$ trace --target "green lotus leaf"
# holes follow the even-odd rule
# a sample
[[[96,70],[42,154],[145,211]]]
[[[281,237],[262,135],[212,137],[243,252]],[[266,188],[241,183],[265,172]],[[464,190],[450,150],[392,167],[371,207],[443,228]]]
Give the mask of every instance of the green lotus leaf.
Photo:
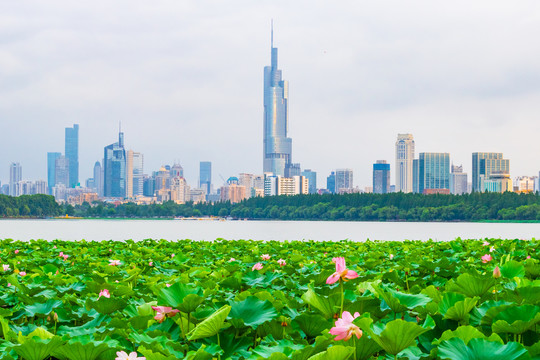
[[[43,339],[36,337],[25,339],[24,343],[18,345],[13,348],[14,351],[25,360],[43,360],[49,357],[53,354],[55,350],[63,344],[63,340],[59,337],[55,336],[55,337]]]
[[[203,344],[197,351],[191,351],[187,353],[186,358],[188,360],[209,360],[213,359],[213,356],[205,350],[207,346]]]
[[[197,294],[189,294],[184,297],[182,303],[177,306],[177,309],[183,312],[188,313],[194,312],[198,307],[204,300],[204,297],[201,296]]]
[[[293,325],[297,325],[299,329],[303,331],[306,336],[310,338],[314,338],[317,336],[321,335],[323,330],[331,328],[332,324],[327,320],[323,317],[319,315],[315,315],[301,314],[295,318],[292,322]]]
[[[202,288],[188,285],[178,282],[168,287],[162,288],[158,296],[158,304],[164,306],[169,306],[177,309],[179,305],[183,303],[184,299],[191,294],[195,294],[199,296],[203,296],[203,292]]]
[[[329,348],[325,351],[312,356],[307,360],[346,360],[350,358],[353,354],[355,349],[351,347],[348,347],[340,345],[336,345]]]
[[[377,344],[377,343],[367,335],[363,335],[358,339],[354,338],[354,344],[356,347],[356,360],[366,360],[371,359],[373,354],[383,349]],[[348,341],[349,344],[353,341]]]
[[[108,315],[96,313],[96,316],[93,320],[89,321],[82,325],[77,327],[63,326],[58,327],[57,332],[58,335],[63,335],[68,334],[72,337],[76,337],[96,333],[101,333],[106,330],[106,326],[100,327],[103,322],[108,323],[111,319]]]
[[[292,360],[306,360],[310,357],[316,354],[327,350],[329,346],[334,344],[334,340],[330,338],[324,336],[320,336],[315,339],[315,343],[311,345],[307,345],[303,348],[295,351],[293,353],[290,357]]]
[[[392,355],[396,355],[405,349],[415,344],[415,339],[420,335],[432,329],[435,325],[435,324],[432,318],[428,316],[423,326],[420,326],[415,323],[409,322],[399,319],[388,322],[385,326],[381,324],[377,324],[373,325],[373,319],[366,317],[360,317],[355,319],[354,323],[370,336],[376,343],[388,353]]]
[[[18,341],[21,345],[22,344],[29,339],[36,337],[40,339],[50,339],[56,336],[45,329],[41,327],[38,327],[27,335],[23,337],[22,333],[19,333],[18,337]]]
[[[443,295],[442,301],[439,304],[439,309],[441,313],[445,319],[451,319],[457,321],[461,323],[468,322],[469,312],[474,308],[477,303],[479,299],[478,297],[472,298],[465,298],[463,295],[451,292],[448,292]]]
[[[381,286],[373,285],[374,288],[377,293],[385,302],[392,311],[396,313],[400,313],[409,310],[413,309],[420,306],[424,306],[428,303],[432,301],[432,299],[426,295],[420,294],[412,295],[414,294],[408,294],[396,291],[382,285]]]
[[[105,340],[99,341],[94,340],[91,336],[87,335],[70,339],[67,343],[55,349],[52,356],[67,358],[67,359],[88,360],[95,360],[106,351],[117,348],[119,344],[117,341],[107,338]]]
[[[514,342],[510,342],[505,345],[498,342],[494,342],[479,338],[472,338],[467,345],[462,339],[456,337],[442,342],[438,348],[438,354],[441,359],[458,360],[522,360],[531,359],[526,350],[521,344]]]
[[[231,305],[232,309],[231,310],[230,317],[234,319],[241,319],[246,326],[250,326],[254,329],[258,326],[277,317],[278,313],[272,304],[268,300],[262,301],[253,296],[251,296],[240,302],[233,302]]]
[[[529,285],[527,286],[519,287],[515,290],[524,303],[533,304],[531,305],[536,305],[540,303],[540,286]]]
[[[502,345],[503,343],[502,339],[496,334],[493,334],[488,338],[481,332],[476,328],[472,326],[469,325],[465,326],[459,326],[455,331],[450,330],[446,330],[441,336],[438,340],[434,341],[434,344],[439,344],[444,341],[456,337],[462,339],[466,345],[468,344],[471,339],[476,338],[487,339],[490,341],[495,341],[500,342]]]
[[[143,345],[141,345],[137,350],[139,353],[143,355],[146,359],[147,360],[176,360],[177,358],[176,356],[172,355],[165,355],[159,352],[156,352],[152,350],[147,348]]]
[[[332,318],[335,313],[339,311],[340,298],[339,294],[332,295],[328,297],[324,297],[317,294],[312,287],[308,286],[308,290],[302,296],[302,300],[322,313],[325,318]]]
[[[515,277],[518,277],[523,278],[525,274],[525,268],[523,264],[514,260],[510,260],[500,267],[501,275],[504,277],[511,279]]]
[[[269,358],[272,354],[277,353],[281,353],[289,357],[295,351],[303,349],[305,345],[295,344],[293,341],[285,339],[279,340],[276,341],[272,336],[268,336],[265,343],[258,346],[252,350],[252,354],[251,358],[257,359],[261,357],[264,358]]]
[[[55,308],[59,307],[63,304],[61,300],[55,300],[51,299],[44,303],[38,303],[30,305],[25,306],[24,311],[25,309],[25,316],[32,317],[36,315],[40,315],[45,316],[50,314]]]
[[[521,306],[515,306],[509,307],[499,313],[493,318],[492,331],[496,333],[506,333],[521,334],[530,329],[540,322],[540,307],[531,305],[523,305]]]
[[[493,317],[499,312],[508,307],[513,303],[502,300],[496,301],[490,300],[483,303],[477,307],[473,309],[470,315],[470,321],[471,325],[477,326],[481,324],[486,325],[491,325]]]
[[[496,284],[496,280],[491,275],[482,276],[478,275],[474,275],[467,273],[459,275],[457,279],[452,283],[449,283],[448,290],[457,292],[471,298],[476,296],[480,297],[487,293],[492,286]]]
[[[253,344],[252,339],[245,337],[236,338],[233,334],[220,334],[220,346],[223,350],[222,359],[228,359],[233,357],[233,355],[240,353],[238,352],[247,351],[248,347]]]
[[[125,308],[127,304],[126,300],[115,296],[112,296],[109,298],[102,296],[97,300],[87,299],[86,306],[90,309],[95,309],[98,313],[103,314],[110,314],[116,311],[121,310]]]
[[[189,340],[195,340],[199,339],[213,336],[217,334],[224,325],[225,320],[231,311],[231,306],[225,305],[196,326],[189,335]]]
[[[76,283],[72,283],[66,286],[57,286],[56,288],[59,292],[63,293],[70,292],[79,292],[83,291],[86,287],[86,285],[84,283],[80,282],[74,282]]]

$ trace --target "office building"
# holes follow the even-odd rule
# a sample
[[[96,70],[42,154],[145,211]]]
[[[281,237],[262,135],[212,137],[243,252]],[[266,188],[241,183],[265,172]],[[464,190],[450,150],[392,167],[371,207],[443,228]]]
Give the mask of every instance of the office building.
[[[140,152],[135,152],[132,150],[127,151],[127,176],[126,193],[126,197],[131,198],[143,195],[143,175],[144,161],[143,156]]]
[[[521,176],[516,178],[513,184],[514,184],[514,192],[523,193],[531,193],[535,192],[535,185],[537,178],[536,176],[531,177],[527,176]]]
[[[179,176],[171,178],[171,189],[170,187],[171,198],[169,199],[179,204],[183,204],[186,202],[190,201],[190,188],[184,178]],[[166,189],[161,190],[166,192]]]
[[[233,182],[221,187],[220,191],[221,201],[229,201],[232,203],[238,203],[246,198],[246,188],[243,186]]]
[[[99,197],[103,196],[103,173],[101,164],[98,160],[96,162],[93,169],[94,181],[94,186]]]
[[[372,192],[379,194],[385,194],[390,192],[390,165],[384,160],[377,160],[375,164],[373,164],[373,185]]]
[[[353,188],[353,173],[352,169],[337,169],[335,175],[335,191],[338,193],[346,193],[350,192]]]
[[[55,185],[55,179],[56,177],[55,173],[56,165],[56,159],[58,159],[61,155],[61,153],[57,152],[48,152],[47,155],[47,177],[48,187],[49,189],[48,194],[52,194],[52,189]]]
[[[38,180],[34,182],[32,194],[48,194],[47,182],[43,180]]]
[[[206,193],[207,194],[211,194],[212,190],[212,166],[211,162],[207,161],[201,161],[200,163],[199,184],[199,188],[204,189]]]
[[[440,193],[450,193],[450,159],[448,153],[419,153],[418,166],[419,172],[418,179],[419,193],[425,194]]]
[[[468,192],[468,178],[467,173],[463,173],[463,165],[458,166],[452,165],[451,169],[450,180],[450,191],[452,194],[459,195],[464,194]]]
[[[327,189],[330,193],[334,194],[336,191],[336,176],[334,171],[332,171],[330,175],[327,178]]]
[[[282,79],[282,72],[278,68],[278,49],[273,47],[273,30],[272,28],[271,41],[271,66],[264,67],[264,85],[263,100],[264,108],[263,141],[263,171],[271,173],[275,175],[283,176],[288,175],[292,162],[292,139],[288,137],[288,99],[289,95],[288,82]]]
[[[177,177],[184,177],[184,171],[182,166],[178,163],[174,163],[172,167],[168,168],[167,167],[169,166],[166,166],[166,169],[169,170],[171,179],[172,178]]]
[[[124,133],[119,131],[119,137],[118,142],[112,144],[104,148],[104,172],[103,191],[104,197],[126,198],[126,152],[124,146]]]
[[[143,178],[143,195],[147,197],[153,197],[155,193],[155,178],[152,176],[144,175]]]
[[[499,192],[497,193],[512,192],[513,190],[513,185],[512,181],[508,172],[504,171],[491,171],[490,175],[486,178],[482,179],[482,183],[483,187],[480,191],[487,192]]]
[[[482,183],[486,179],[494,172],[498,173],[503,172],[510,173],[509,159],[503,159],[503,153],[487,152],[476,152],[472,154],[472,192],[483,191],[484,187]]]
[[[65,186],[66,187],[68,187],[69,183],[69,161],[65,156],[61,156],[56,159],[55,164],[55,178],[54,182],[55,186],[61,184]]]
[[[22,180],[22,166],[18,163],[11,163],[10,166],[10,172],[9,191],[9,195],[12,196],[19,196],[18,192],[17,183]]]
[[[264,175],[255,175],[253,179],[253,187],[251,197],[258,197],[256,196],[263,197],[264,195],[264,187],[265,183],[264,178],[265,180]]]
[[[413,191],[413,162],[415,154],[415,143],[412,134],[399,134],[395,145],[396,149],[396,163],[395,167],[396,179],[396,191],[399,192],[409,193]]]
[[[79,185],[79,157],[79,124],[74,124],[72,128],[65,128],[65,156],[68,160],[69,165],[68,168],[68,177],[69,179],[67,184],[64,184],[68,187],[73,188]]]
[[[309,179],[304,176],[294,176],[291,178],[287,178],[279,176],[274,176],[269,174],[269,175],[265,177],[265,183],[264,196],[285,195],[289,195],[289,196],[309,193]]]
[[[294,176],[301,176],[301,167],[300,163],[291,163],[286,169],[285,176],[291,178]]]
[[[307,178],[309,182],[309,194],[316,194],[317,192],[317,174],[316,172],[311,170],[312,169],[307,169],[303,171],[302,171],[301,175]]]
[[[253,174],[244,173],[240,173],[239,176],[238,180],[238,184],[245,187],[245,197],[246,199],[251,197],[252,195],[253,186],[254,176]]]
[[[154,172],[155,183],[154,187],[156,192],[162,189],[170,189],[171,179],[171,172],[170,167],[168,170],[166,166],[162,166],[158,172]],[[174,177],[184,177],[178,175]]]
[[[413,187],[412,192],[415,193],[419,193],[419,160],[417,159],[413,159]],[[393,186],[396,188],[398,188],[394,186],[396,185]]]

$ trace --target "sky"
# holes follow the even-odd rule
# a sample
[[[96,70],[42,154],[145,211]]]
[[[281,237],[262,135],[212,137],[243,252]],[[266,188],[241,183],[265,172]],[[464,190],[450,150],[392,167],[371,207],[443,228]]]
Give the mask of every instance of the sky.
[[[21,162],[24,180],[46,179],[46,152],[64,152],[64,127],[80,124],[79,157],[81,182],[92,175],[94,162],[103,158],[103,147],[117,141],[119,121],[125,134],[126,148],[143,153],[146,174],[177,161],[182,165],[189,184],[197,185],[200,161],[213,161],[213,184],[242,172],[262,174],[263,94],[263,67],[270,64],[270,21],[274,18],[274,44],[279,50],[279,66],[290,86],[289,133],[293,140],[293,161],[318,172],[318,187],[326,187],[326,176],[336,168],[353,168],[355,185],[363,188],[372,184],[372,163],[382,159],[389,161],[394,184],[395,143],[398,133],[413,133],[417,152],[448,152],[454,165],[462,164],[470,177],[472,152],[502,152],[510,160],[511,176],[538,175],[540,168],[540,60],[540,2],[533,0],[518,1],[388,1],[248,0],[210,1],[200,0],[32,1],[0,1],[0,181],[9,181],[9,163]]]

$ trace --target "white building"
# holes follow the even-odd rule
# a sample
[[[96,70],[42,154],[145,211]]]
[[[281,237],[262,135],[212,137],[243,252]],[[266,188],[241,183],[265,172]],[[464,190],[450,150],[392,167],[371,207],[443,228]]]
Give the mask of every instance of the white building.
[[[256,177],[252,174],[245,173],[241,173],[240,175],[239,173],[239,185],[245,187],[245,197],[246,199],[251,197],[252,195],[252,190],[254,186],[254,177]]]
[[[346,193],[353,189],[353,173],[352,169],[337,169],[335,175],[335,189],[336,193]]]
[[[467,173],[463,173],[463,165],[457,166],[452,165],[451,169],[450,180],[450,192],[453,194],[460,195],[468,192],[468,178]]]
[[[396,149],[396,163],[395,167],[396,179],[396,192],[400,192],[409,193],[413,191],[413,162],[415,154],[415,143],[412,134],[399,134],[395,145]]]
[[[515,178],[514,183],[514,191],[519,192],[534,192],[535,190],[535,185],[536,177],[522,176]]]

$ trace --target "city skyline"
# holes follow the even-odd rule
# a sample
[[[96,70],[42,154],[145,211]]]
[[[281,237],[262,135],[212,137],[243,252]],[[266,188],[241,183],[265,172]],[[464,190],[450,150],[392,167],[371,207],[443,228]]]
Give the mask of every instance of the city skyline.
[[[19,4],[0,5],[6,26],[4,51],[0,56],[0,78],[3,84],[0,108],[3,130],[0,136],[0,178],[5,185],[9,178],[9,163],[18,161],[24,168],[24,179],[46,179],[45,154],[63,144],[62,128],[79,123],[79,182],[91,177],[94,162],[102,158],[103,146],[114,142],[118,120],[123,121],[127,147],[145,154],[145,169],[155,169],[178,158],[185,170],[189,184],[197,184],[199,160],[213,161],[213,174],[227,176],[245,172],[260,173],[261,145],[261,68],[268,63],[268,27],[273,16],[280,50],[280,63],[291,83],[290,134],[295,143],[294,159],[317,172],[318,183],[324,184],[330,171],[340,168],[352,168],[356,185],[365,186],[371,184],[371,166],[377,159],[385,159],[394,167],[393,145],[396,133],[413,133],[417,152],[449,152],[454,165],[464,164],[464,172],[472,174],[470,152],[501,152],[512,161],[512,175],[536,175],[539,168],[534,136],[540,131],[536,116],[539,92],[540,67],[535,62],[540,49],[529,37],[539,28],[533,1],[514,6],[479,2],[465,13],[455,10],[466,3],[459,2],[450,8],[425,2],[423,13],[396,2],[390,14],[384,5],[334,4],[311,10],[310,17],[297,5],[278,2],[274,5],[246,5],[241,16],[235,14],[234,6],[203,11],[202,4],[183,7],[157,5],[147,15],[148,6],[140,9],[110,5],[110,14],[126,13],[125,28],[117,29],[110,18],[101,19],[104,3],[89,5],[52,3],[29,10]],[[521,24],[508,30],[493,26],[501,22]],[[455,33],[444,28],[459,21],[461,32]],[[215,36],[214,23],[230,25]],[[240,98],[230,89],[231,83],[241,92]],[[142,22],[145,27],[135,36],[129,30],[139,29]],[[46,43],[52,52],[39,46]],[[194,32],[196,41],[189,40]]]

